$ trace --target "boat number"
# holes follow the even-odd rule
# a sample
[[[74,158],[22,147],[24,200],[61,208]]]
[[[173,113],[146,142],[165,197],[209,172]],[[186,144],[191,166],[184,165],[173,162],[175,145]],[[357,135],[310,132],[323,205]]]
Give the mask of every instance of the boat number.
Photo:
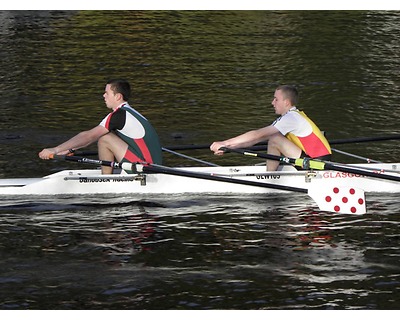
[[[280,179],[281,176],[279,175],[256,175],[257,180],[276,180]]]

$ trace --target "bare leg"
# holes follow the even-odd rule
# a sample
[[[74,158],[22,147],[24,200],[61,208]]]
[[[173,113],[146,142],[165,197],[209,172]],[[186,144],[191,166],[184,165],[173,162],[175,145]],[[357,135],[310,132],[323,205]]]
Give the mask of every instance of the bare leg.
[[[277,132],[277,134],[272,135],[268,141],[268,154],[279,156],[283,155],[288,157],[299,158],[302,150],[296,145],[281,134]],[[276,171],[279,165],[278,161],[271,160],[267,160],[267,171]]]
[[[113,160],[121,161],[126,153],[128,146],[125,142],[113,133],[111,132],[101,137],[98,141],[98,149],[99,159],[109,161],[115,161]],[[112,174],[113,168],[109,167],[101,166],[102,174]]]

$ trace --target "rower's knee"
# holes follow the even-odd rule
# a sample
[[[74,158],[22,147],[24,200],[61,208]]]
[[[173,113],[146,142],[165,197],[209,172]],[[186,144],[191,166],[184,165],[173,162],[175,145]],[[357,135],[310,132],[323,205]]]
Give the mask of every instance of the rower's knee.
[[[109,133],[101,137],[98,141],[98,146],[99,156],[101,152],[101,154],[108,159],[112,159],[109,161],[113,161],[114,157],[117,161],[121,161],[124,157],[128,148],[128,147],[127,143],[123,141],[123,140],[113,133]]]
[[[110,143],[111,137],[109,132],[108,134],[106,134],[102,136],[98,139],[97,144],[99,148],[106,147],[110,145]]]
[[[280,146],[282,142],[282,138],[284,138],[282,134],[278,133],[276,133],[269,137],[268,142],[268,149],[280,149]]]

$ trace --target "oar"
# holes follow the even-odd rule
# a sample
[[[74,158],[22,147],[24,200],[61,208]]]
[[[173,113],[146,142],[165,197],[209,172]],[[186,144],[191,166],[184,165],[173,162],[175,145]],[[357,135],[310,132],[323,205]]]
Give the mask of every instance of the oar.
[[[54,159],[59,159],[77,162],[81,163],[94,164],[116,168],[121,168],[125,170],[131,170],[140,173],[158,173],[198,179],[244,185],[248,186],[303,193],[307,193],[316,203],[320,210],[341,213],[351,213],[362,214],[366,212],[364,191],[360,189],[344,187],[336,188],[332,188],[332,190],[327,190],[317,185],[310,185],[308,189],[276,184],[231,178],[217,175],[210,173],[197,172],[167,167],[160,165],[145,163],[132,163],[126,162],[122,163],[99,160],[75,156],[63,155],[65,156],[53,156]]]
[[[374,142],[388,140],[396,140],[400,139],[400,135],[387,135],[389,136],[371,137],[364,137],[344,139],[339,139],[329,140],[329,144],[345,144],[367,142]],[[171,151],[194,150],[198,150],[209,149],[211,143],[207,144],[199,144],[179,145],[167,146],[162,148]],[[87,156],[97,155],[97,151],[73,151],[74,155]],[[250,150],[266,150],[267,143],[260,143],[248,148]]]
[[[206,161],[192,157],[186,155],[163,147],[162,150],[169,153],[176,155],[183,158],[197,162],[210,166],[218,167],[219,165]]]
[[[382,163],[382,162],[368,158],[357,155],[343,151],[333,148],[330,149],[333,151],[344,155],[358,159],[363,160],[369,163]]]
[[[215,166],[215,167],[219,166],[219,165],[206,161],[197,158],[191,157],[186,155],[163,147],[162,150],[163,151],[167,152],[180,157],[197,162],[210,166]],[[85,156],[89,156],[98,155],[98,151],[78,151],[71,149],[71,153],[67,155],[70,156],[81,156],[81,157]]]
[[[212,174],[203,173],[187,171],[188,170],[175,169],[168,167],[144,162],[137,165],[141,165],[140,171],[153,173],[156,169],[157,171],[163,170],[166,172],[161,172],[159,173],[175,172],[179,175],[188,177],[199,178],[217,181],[226,182],[231,182],[248,185],[260,187],[268,187],[279,190],[299,192],[307,193],[307,189],[300,188],[288,186],[271,184],[267,183],[255,182],[224,177],[219,176]],[[92,159],[84,157],[65,155],[54,155],[50,158],[57,160],[64,160],[81,163],[98,165],[111,167],[114,168],[120,168],[131,171],[138,171],[136,167],[136,163],[125,162],[121,163],[102,160]],[[149,167],[153,168],[157,168],[152,171]]]
[[[293,164],[297,166],[301,167],[305,169],[326,170],[331,170],[372,177],[380,179],[388,180],[393,181],[400,182],[400,176],[396,176],[374,172],[372,172],[365,170],[345,167],[335,164],[328,162],[324,162],[319,160],[315,160],[307,158],[292,158],[261,153],[256,152],[252,151],[248,151],[243,149],[233,149],[222,147],[221,150],[227,152],[237,153],[248,156],[252,156],[260,158],[278,161],[281,163],[289,164]]]
[[[210,143],[208,144],[196,144],[184,145],[166,146],[167,149],[176,151],[189,150],[194,150],[209,149],[211,144]]]
[[[60,160],[64,160],[81,163],[98,165],[103,166],[105,166],[115,168],[122,168],[123,163],[122,163],[111,161],[102,160],[92,159],[84,157],[69,155],[54,155],[54,154],[50,156],[51,159]]]
[[[339,139],[329,140],[330,145],[331,144],[345,144],[354,143],[369,142],[373,142],[389,140],[399,140],[400,138],[400,134],[395,134],[397,135],[380,136],[376,137],[363,137],[344,139]]]
[[[339,213],[343,213],[362,214],[366,212],[366,204],[364,191],[361,189],[346,187],[335,187],[330,190],[317,185],[310,185],[308,189],[294,187],[261,182],[237,179],[220,176],[210,173],[203,173],[179,169],[153,164],[144,165],[133,164],[132,166],[137,169],[133,171],[148,173],[158,173],[200,179],[251,186],[255,187],[268,188],[272,189],[290,191],[302,193],[307,193],[315,202],[318,206],[320,210]]]
[[[363,137],[344,139],[337,139],[329,140],[329,143],[333,145],[336,144],[348,144],[352,143],[373,142],[389,140],[400,140],[400,134],[395,135],[391,135],[374,137]],[[194,150],[209,149],[210,144],[190,144],[188,145],[184,145],[166,146],[167,149],[176,151],[183,150]],[[267,145],[266,143],[260,143],[248,148],[250,150],[265,150]]]

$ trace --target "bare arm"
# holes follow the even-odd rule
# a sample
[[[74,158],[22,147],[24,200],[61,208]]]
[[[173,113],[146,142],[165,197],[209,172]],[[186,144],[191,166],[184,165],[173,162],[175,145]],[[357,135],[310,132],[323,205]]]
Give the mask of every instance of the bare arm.
[[[214,142],[210,147],[211,151],[212,151],[217,155],[222,155],[224,151],[218,150],[222,147],[226,147],[234,149],[235,148],[244,148],[252,146],[260,142],[268,140],[270,136],[278,132],[280,132],[273,126],[272,125],[258,129],[249,131],[245,133],[227,140]]]
[[[70,149],[78,149],[89,145],[97,141],[100,137],[109,132],[107,129],[101,126],[97,126],[89,130],[81,132],[65,142],[55,147],[51,148],[45,148],[39,153],[39,157],[43,159],[49,159],[50,155],[57,154],[67,154]]]

